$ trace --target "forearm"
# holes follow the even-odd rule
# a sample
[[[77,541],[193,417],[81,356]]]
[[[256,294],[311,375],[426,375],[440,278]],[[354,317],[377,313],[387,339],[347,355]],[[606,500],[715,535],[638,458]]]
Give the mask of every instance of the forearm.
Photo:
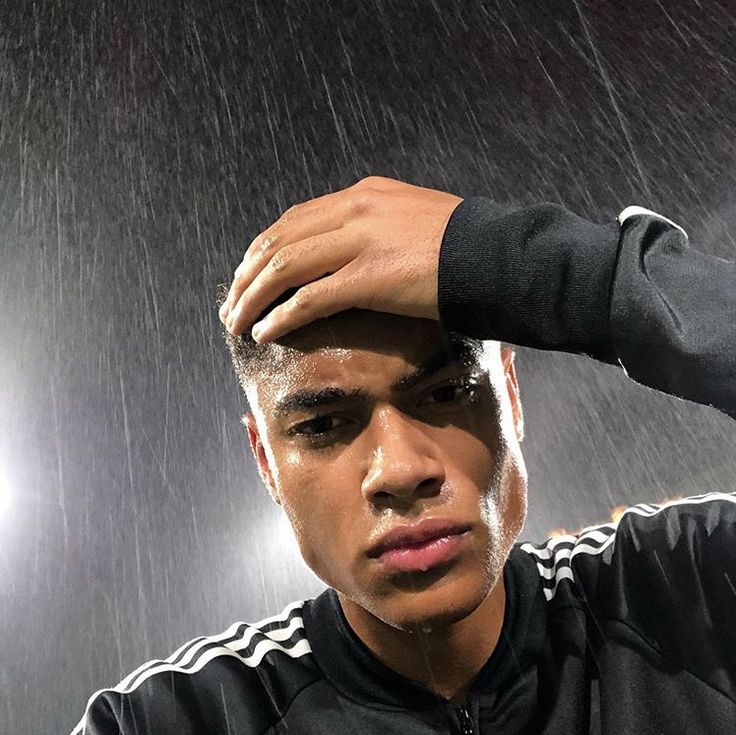
[[[501,340],[520,345],[585,354],[606,362],[622,365],[632,378],[655,389],[717,407],[736,417],[736,265],[692,250],[679,227],[652,213],[634,213],[623,220],[601,225],[592,223],[556,205],[546,204],[517,209],[499,205],[481,197],[464,200],[455,210],[445,232],[440,256],[438,296],[441,319],[447,328],[480,338]]]

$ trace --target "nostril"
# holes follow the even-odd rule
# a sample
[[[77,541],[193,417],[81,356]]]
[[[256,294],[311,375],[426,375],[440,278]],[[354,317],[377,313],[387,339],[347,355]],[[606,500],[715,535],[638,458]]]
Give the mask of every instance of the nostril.
[[[428,478],[420,482],[417,488],[418,493],[424,496],[435,495],[441,490],[443,483],[440,478],[432,477],[433,478]]]

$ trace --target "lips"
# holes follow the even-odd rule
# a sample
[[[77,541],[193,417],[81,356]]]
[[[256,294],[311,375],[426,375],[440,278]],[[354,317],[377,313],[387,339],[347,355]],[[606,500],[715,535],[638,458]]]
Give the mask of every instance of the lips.
[[[387,551],[394,549],[408,548],[425,543],[430,540],[463,533],[471,527],[467,524],[463,524],[447,519],[427,519],[417,524],[397,526],[378,540],[368,551],[368,557],[377,558]]]

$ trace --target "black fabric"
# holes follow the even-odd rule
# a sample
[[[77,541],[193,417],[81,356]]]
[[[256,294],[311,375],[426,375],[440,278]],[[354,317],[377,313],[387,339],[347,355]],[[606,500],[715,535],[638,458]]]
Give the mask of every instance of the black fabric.
[[[630,377],[643,384],[674,395],[717,407],[736,419],[736,263],[705,255],[688,246],[687,240],[678,229],[655,217],[637,216],[625,221],[622,227],[620,252],[612,291],[611,326],[616,354]]]
[[[715,407],[736,418],[736,263],[694,251],[680,229],[658,216],[639,214],[604,225],[593,224],[557,205],[545,204],[523,208],[506,207],[479,196],[461,201],[448,222],[440,252],[438,294],[440,317],[447,328],[476,338],[501,340],[512,344],[584,354],[609,363],[620,363],[634,380],[667,393]]]
[[[77,732],[93,735],[203,735],[213,733],[260,735],[306,735],[350,732],[354,735],[516,735],[520,733],[552,735],[684,735],[734,735],[736,725],[736,495],[715,493],[656,506],[644,504],[628,510],[619,523],[589,528],[577,535],[550,539],[540,544],[516,544],[505,566],[506,610],[499,644],[474,681],[463,707],[452,706],[439,696],[383,666],[349,627],[333,589],[313,600],[295,603],[276,619],[253,625],[238,624],[226,635],[193,642],[167,661],[149,665],[147,678],[140,675],[95,696]]]
[[[535,686],[528,686],[530,677],[535,680],[536,663],[544,644],[546,625],[546,606],[533,566],[527,555],[516,551],[511,557],[504,570],[507,601],[503,627],[495,650],[476,678],[470,692],[470,700],[478,699],[480,705],[487,713],[487,722],[510,731],[520,730],[527,726],[536,707]],[[447,709],[447,703],[432,692],[385,667],[364,645],[348,625],[334,590],[328,590],[305,609],[304,619],[306,633],[312,645],[317,663],[331,683],[346,696],[369,706],[388,706],[403,709]]]
[[[501,340],[515,344],[587,354],[606,361],[615,361],[609,328],[609,299],[619,236],[619,224],[595,225],[556,205],[546,204],[520,209],[504,206],[483,198],[464,199],[454,211],[447,226],[440,253],[438,295],[441,318],[447,328],[476,338]]]

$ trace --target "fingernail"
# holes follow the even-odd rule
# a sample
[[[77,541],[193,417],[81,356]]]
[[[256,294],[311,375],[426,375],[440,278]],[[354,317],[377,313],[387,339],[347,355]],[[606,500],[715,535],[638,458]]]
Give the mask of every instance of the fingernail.
[[[219,313],[220,320],[225,323],[229,309],[228,302],[224,302],[220,308]]]
[[[260,321],[253,326],[251,331],[252,337],[254,341],[258,342],[261,335],[264,331],[265,327],[264,321]]]

